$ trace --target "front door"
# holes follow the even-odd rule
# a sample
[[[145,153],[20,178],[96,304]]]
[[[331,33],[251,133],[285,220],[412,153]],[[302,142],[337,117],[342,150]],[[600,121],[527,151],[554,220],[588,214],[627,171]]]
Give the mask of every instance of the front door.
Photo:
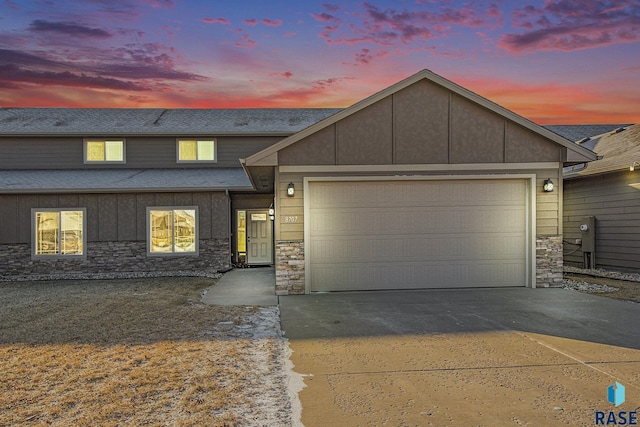
[[[272,239],[272,224],[269,215],[268,210],[247,210],[247,265],[273,264],[272,248],[273,246]]]

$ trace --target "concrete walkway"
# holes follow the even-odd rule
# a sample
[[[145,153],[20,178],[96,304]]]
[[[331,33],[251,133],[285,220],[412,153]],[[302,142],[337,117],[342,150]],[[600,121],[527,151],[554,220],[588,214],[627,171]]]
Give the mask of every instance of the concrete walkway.
[[[278,298],[275,294],[275,271],[273,267],[253,267],[255,268],[234,269],[226,273],[219,279],[215,285],[208,288],[206,294],[202,297],[201,301],[206,304],[213,305],[248,305],[273,306],[278,304]]]

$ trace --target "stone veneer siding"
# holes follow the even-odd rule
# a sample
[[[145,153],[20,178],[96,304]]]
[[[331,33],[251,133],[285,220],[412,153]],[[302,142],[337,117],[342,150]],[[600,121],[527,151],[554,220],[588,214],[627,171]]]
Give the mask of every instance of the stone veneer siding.
[[[192,270],[197,271],[228,268],[230,264],[230,251],[228,239],[199,239],[199,256],[147,256],[147,247],[146,242],[135,241],[87,242],[87,256],[85,260],[67,260],[59,258],[48,260],[40,259],[36,260],[32,259],[30,246],[26,244],[8,244],[0,245],[0,279],[11,280],[12,277],[24,276],[53,275],[63,275],[67,276],[89,274],[112,273],[164,272]]]
[[[276,286],[276,295],[305,294],[305,274],[304,243],[303,239],[293,241],[277,241],[275,246]]]
[[[277,241],[276,246],[276,295],[301,294],[305,293],[305,282],[304,241]],[[563,275],[563,258],[562,235],[557,236],[537,236],[536,241],[536,287],[562,287]]]
[[[536,241],[536,287],[561,287],[563,283],[563,249],[562,234],[555,236],[537,236]]]

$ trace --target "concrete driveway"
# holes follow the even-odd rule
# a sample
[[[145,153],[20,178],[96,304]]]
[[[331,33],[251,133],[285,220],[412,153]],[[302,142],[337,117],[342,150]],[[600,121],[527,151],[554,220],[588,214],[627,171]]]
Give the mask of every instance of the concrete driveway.
[[[303,375],[306,386],[300,394],[303,424],[308,427],[336,425],[347,426],[424,426],[595,425],[595,411],[640,411],[640,305],[561,289],[517,289],[439,290],[391,292],[317,294],[279,297],[282,327],[290,343],[295,372]],[[607,401],[607,387],[617,381],[626,386],[626,402],[616,408]]]

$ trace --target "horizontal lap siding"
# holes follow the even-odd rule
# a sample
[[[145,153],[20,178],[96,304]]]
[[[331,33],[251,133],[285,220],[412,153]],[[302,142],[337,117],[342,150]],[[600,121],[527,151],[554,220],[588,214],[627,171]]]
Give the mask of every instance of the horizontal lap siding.
[[[615,269],[640,271],[640,189],[630,185],[640,183],[640,173],[627,171],[565,181],[564,207],[565,261],[582,265],[583,254],[579,247],[574,244],[576,239],[581,238],[579,227],[584,216],[596,216],[596,266]]]
[[[126,141],[126,164],[96,164],[88,165],[84,163],[83,143],[84,139],[80,137],[52,138],[0,138],[0,170],[56,169],[145,168],[189,168],[214,167],[240,167],[239,159],[247,157],[279,141],[282,137],[218,137],[216,150],[218,158],[216,163],[177,163],[176,154],[176,139],[181,135],[158,137],[123,137]],[[103,135],[103,139],[116,138],[110,135]],[[215,138],[215,134],[209,137]]]

